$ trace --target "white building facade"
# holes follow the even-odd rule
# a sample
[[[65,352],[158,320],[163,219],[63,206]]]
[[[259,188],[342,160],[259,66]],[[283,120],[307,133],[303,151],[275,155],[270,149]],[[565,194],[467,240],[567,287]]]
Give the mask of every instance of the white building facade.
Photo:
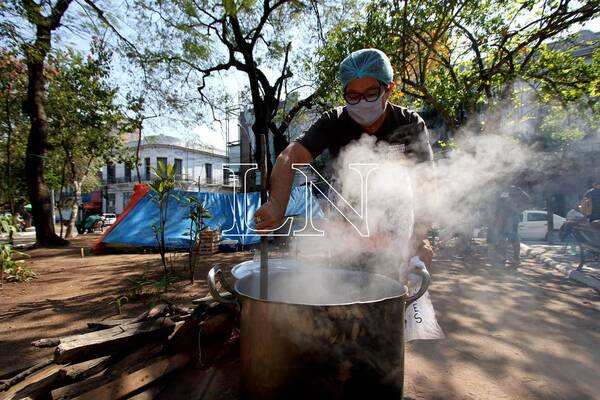
[[[143,137],[140,147],[139,168],[141,183],[148,183],[156,177],[151,168],[157,168],[160,162],[173,165],[176,172],[177,185],[181,190],[191,191],[214,192],[231,190],[227,177],[223,176],[223,165],[228,163],[225,151],[220,151],[213,148],[189,144],[178,138],[164,135]],[[102,167],[103,211],[119,214],[125,209],[133,194],[133,187],[138,181],[137,171],[135,167],[130,168],[125,162]],[[127,142],[126,146],[134,153],[138,141],[133,140]]]

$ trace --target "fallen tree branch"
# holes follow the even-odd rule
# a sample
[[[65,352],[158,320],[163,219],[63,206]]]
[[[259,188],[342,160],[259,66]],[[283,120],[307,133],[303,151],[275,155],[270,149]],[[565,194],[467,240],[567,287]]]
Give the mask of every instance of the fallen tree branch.
[[[58,346],[60,343],[60,338],[43,338],[38,340],[31,342],[31,345],[35,347],[41,348],[52,347]]]
[[[44,359],[38,362],[32,366],[26,369],[9,379],[6,379],[0,383],[0,391],[3,391],[20,382],[26,378],[30,375],[45,367],[49,365],[53,362],[53,358],[47,358],[49,359]]]

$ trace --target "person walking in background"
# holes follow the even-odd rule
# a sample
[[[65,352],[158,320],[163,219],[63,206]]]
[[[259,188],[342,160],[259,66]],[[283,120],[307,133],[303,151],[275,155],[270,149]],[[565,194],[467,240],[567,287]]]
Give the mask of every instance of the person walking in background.
[[[507,260],[507,241],[510,242],[512,250],[512,257],[511,262],[514,268],[520,265],[520,239],[518,231],[519,224],[522,213],[530,202],[530,197],[525,191],[514,185],[510,185],[507,189],[500,192],[496,200],[496,205],[490,230],[491,237],[489,241],[493,248],[495,257],[495,263],[504,266]]]
[[[596,179],[592,185],[592,188],[587,191],[584,195],[581,203],[579,204],[578,209],[581,213],[588,217],[590,223],[595,227],[600,228],[600,178],[596,178]]]

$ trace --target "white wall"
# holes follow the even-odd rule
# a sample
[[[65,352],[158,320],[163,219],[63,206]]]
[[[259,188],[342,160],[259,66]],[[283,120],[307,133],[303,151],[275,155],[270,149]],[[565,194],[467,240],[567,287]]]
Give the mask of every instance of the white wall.
[[[182,159],[182,182],[186,191],[199,191],[198,181],[202,182],[200,190],[211,190],[206,185],[206,169],[205,164],[212,164],[212,185],[223,184],[222,165],[227,163],[225,155],[212,154],[194,149],[189,149],[162,143],[160,144],[144,144],[140,150],[140,172],[142,181],[146,181],[145,168],[145,159],[150,157],[150,164],[153,168],[158,166],[157,158],[166,157],[168,163],[174,165],[176,159]],[[137,180],[137,173],[135,167],[131,171],[131,181],[125,181],[125,164],[117,164],[115,168],[116,183],[107,185],[109,194],[115,193],[115,213],[120,214],[126,206],[123,200],[127,201],[133,191],[133,187]],[[107,178],[107,169],[105,165],[102,169],[102,175],[104,182]],[[103,211],[106,210],[105,200],[103,197]]]

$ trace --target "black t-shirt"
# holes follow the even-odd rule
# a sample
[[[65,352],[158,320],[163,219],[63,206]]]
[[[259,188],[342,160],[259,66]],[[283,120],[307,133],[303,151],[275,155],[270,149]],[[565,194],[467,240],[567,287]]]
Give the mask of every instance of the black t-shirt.
[[[592,221],[600,220],[600,189],[592,188],[585,193],[584,197],[590,198],[592,203],[592,212],[589,216],[590,223]]]
[[[417,113],[402,107],[388,103],[386,109],[386,114],[384,122],[374,134],[379,141],[384,141],[394,146],[395,151],[403,152],[408,158],[421,162],[433,160],[433,154],[429,140],[429,135],[425,123]],[[350,117],[345,107],[339,107],[325,113],[306,131],[295,140],[303,145],[311,154],[315,158],[328,148],[332,157],[336,157],[342,148],[351,142],[360,138],[365,131],[361,126]]]

